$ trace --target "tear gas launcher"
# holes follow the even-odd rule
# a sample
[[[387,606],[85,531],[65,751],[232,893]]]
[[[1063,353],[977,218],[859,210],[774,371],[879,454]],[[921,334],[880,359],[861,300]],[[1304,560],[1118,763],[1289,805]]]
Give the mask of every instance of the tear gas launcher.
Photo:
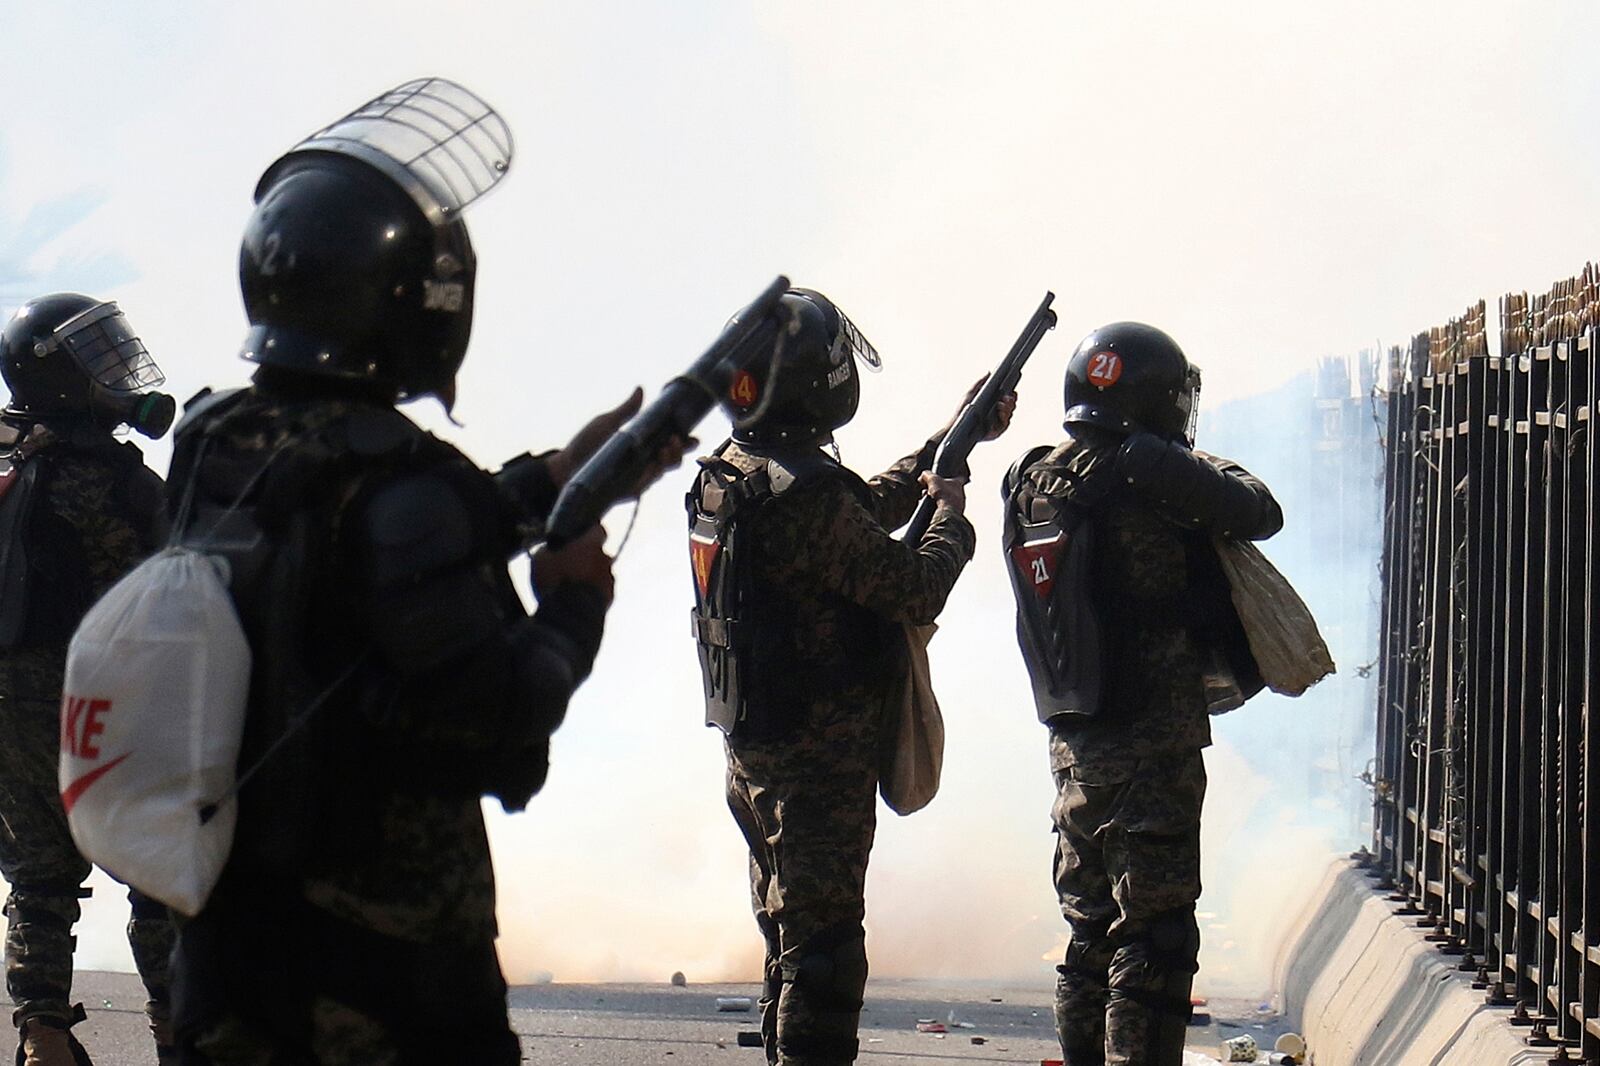
[[[546,524],[545,541],[553,549],[566,545],[597,523],[614,504],[634,494],[642,477],[672,437],[686,437],[714,406],[723,399],[736,372],[770,356],[779,339],[779,300],[790,287],[789,278],[780,275],[750,304],[732,318],[719,337],[688,369],[667,383],[656,398],[619,429],[570,477],[558,496]]]
[[[967,459],[975,446],[989,431],[1001,398],[1016,388],[1024,365],[1044,336],[1056,323],[1056,313],[1050,308],[1055,295],[1047,291],[1041,303],[1008,353],[988,378],[977,394],[959,413],[937,449],[932,463],[932,472],[942,477],[960,476],[965,472]],[[926,496],[919,502],[902,540],[913,548],[919,544],[933,518],[937,502]]]

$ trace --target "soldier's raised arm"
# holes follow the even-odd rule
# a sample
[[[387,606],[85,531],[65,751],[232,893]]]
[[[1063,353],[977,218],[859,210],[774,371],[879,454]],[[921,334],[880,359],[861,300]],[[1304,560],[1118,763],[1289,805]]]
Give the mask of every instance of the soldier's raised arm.
[[[1238,464],[1191,449],[1186,443],[1162,438],[1148,431],[1131,434],[1119,449],[1114,468],[1127,489],[1180,523],[1221,536],[1258,540],[1272,537],[1283,527],[1282,510],[1266,485]]]
[[[960,573],[973,554],[976,535],[960,504],[941,503],[923,540],[915,549],[893,537],[868,509],[840,483],[815,486],[807,495],[781,500],[765,524],[770,532],[764,554],[773,584],[786,589],[825,589],[890,620],[926,624],[937,618]]]

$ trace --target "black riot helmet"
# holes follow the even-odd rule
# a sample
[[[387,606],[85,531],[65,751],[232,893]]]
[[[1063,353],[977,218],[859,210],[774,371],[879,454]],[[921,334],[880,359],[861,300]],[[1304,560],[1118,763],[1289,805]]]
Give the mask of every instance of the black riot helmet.
[[[1065,425],[1086,424],[1124,433],[1142,430],[1192,443],[1200,380],[1199,369],[1190,364],[1178,344],[1162,330],[1139,322],[1117,322],[1096,329],[1081,341],[1067,363],[1064,392]]]
[[[464,88],[442,79],[423,79],[398,86],[300,143],[268,168],[259,181],[240,251],[240,282],[250,326],[242,354],[246,359],[294,372],[368,383],[394,401],[434,394],[449,408],[471,330],[476,261],[461,212],[505,176],[513,154],[509,129],[495,111]]]
[[[109,431],[124,423],[152,440],[164,434],[174,420],[174,397],[155,391],[166,379],[116,303],[74,293],[58,293],[32,299],[19,308],[0,333],[0,371],[11,394],[0,420],[21,429],[38,424],[59,426],[88,423]]]
[[[780,298],[781,318],[785,323],[769,364],[736,372],[728,391],[734,417],[734,439],[757,445],[822,443],[853,418],[859,403],[859,378],[855,363],[858,358],[874,371],[882,366],[877,352],[857,328],[829,299],[812,290],[795,288]]]

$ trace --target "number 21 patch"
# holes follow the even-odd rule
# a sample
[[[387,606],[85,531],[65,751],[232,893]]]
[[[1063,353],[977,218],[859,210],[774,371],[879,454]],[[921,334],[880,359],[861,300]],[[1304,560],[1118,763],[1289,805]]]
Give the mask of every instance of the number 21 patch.
[[[1121,357],[1110,351],[1100,351],[1091,356],[1087,376],[1090,383],[1101,388],[1109,387],[1119,380],[1123,367]]]
[[[1067,539],[1058,532],[1053,537],[1016,545],[1011,550],[1011,560],[1018,573],[1042,600],[1048,599],[1052,590],[1059,562]]]

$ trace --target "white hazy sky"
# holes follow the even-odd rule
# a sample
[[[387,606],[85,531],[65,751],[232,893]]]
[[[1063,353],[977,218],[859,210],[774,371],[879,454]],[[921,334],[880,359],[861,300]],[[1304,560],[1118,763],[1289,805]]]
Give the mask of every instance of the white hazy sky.
[[[89,196],[99,206],[29,258],[24,274],[91,289],[112,260],[131,268],[112,288],[183,398],[203,385],[242,382],[236,247],[258,173],[296,139],[398,81],[435,73],[463,81],[502,111],[518,140],[512,175],[468,216],[480,259],[477,323],[451,437],[486,464],[563,442],[591,411],[619,400],[636,381],[653,389],[701,350],[732,311],[780,271],[837,299],[885,355],[884,373],[865,378],[861,416],[839,436],[847,462],[868,474],[912,447],[1007,346],[1046,287],[1055,290],[1062,324],[1033,357],[1012,436],[978,454],[972,495],[981,553],[952,597],[933,656],[950,738],[944,794],[922,815],[883,822],[868,897],[876,973],[1037,973],[1062,932],[1049,883],[1049,773],[1011,633],[1009,594],[995,553],[996,478],[1023,447],[1058,435],[1060,366],[1077,337],[1101,322],[1132,316],[1164,326],[1206,370],[1206,405],[1278,385],[1322,356],[1400,340],[1483,298],[1572,274],[1599,245],[1595,5],[1377,2],[1087,3],[429,3],[121,4],[0,0],[0,248],[62,197]],[[548,969],[561,978],[754,977],[757,939],[747,912],[742,846],[721,801],[721,748],[701,726],[678,478],[653,491],[618,569],[619,596],[601,658],[557,739],[551,783],[524,816],[492,819],[502,884],[503,952],[514,979]],[[1218,745],[1207,834],[1218,847],[1262,794],[1247,751]],[[86,962],[125,964],[104,890],[83,935]],[[0,279],[0,292],[28,292],[27,277]]]

